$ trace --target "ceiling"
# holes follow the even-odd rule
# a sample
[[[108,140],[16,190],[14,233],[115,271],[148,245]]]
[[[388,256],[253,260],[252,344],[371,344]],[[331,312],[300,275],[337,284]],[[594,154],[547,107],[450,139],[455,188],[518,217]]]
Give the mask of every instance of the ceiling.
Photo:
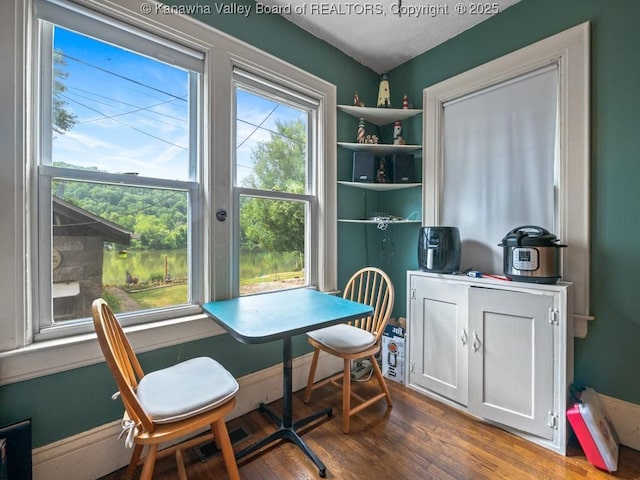
[[[331,2],[323,0],[310,2],[306,0],[261,0],[255,5],[263,4],[263,14],[271,7],[270,13],[279,13],[290,21],[317,37],[334,46],[360,63],[380,74],[386,72],[449,39],[516,3],[521,0],[493,0],[485,3],[466,0],[439,0],[432,2],[421,0],[376,0],[370,3],[332,0]]]

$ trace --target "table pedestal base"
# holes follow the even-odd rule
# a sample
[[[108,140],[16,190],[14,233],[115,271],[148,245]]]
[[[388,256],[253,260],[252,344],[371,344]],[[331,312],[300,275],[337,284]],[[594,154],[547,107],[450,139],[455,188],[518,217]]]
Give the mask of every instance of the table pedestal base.
[[[331,408],[327,408],[297,421],[292,426],[285,426],[281,418],[274,413],[266,404],[260,403],[260,411],[268,417],[274,424],[279,425],[279,429],[269,435],[263,439],[237,453],[236,460],[257,451],[275,441],[280,440],[284,440],[293,443],[305,453],[313,462],[318,468],[320,477],[326,477],[326,467],[320,459],[302,439],[296,431],[311,422],[326,415],[328,417],[333,417],[333,412]]]
[[[293,394],[292,389],[292,340],[290,336],[283,337],[283,414],[282,418],[277,415],[264,403],[260,403],[260,411],[270,418],[274,424],[279,425],[279,429],[269,435],[265,438],[246,448],[236,454],[236,460],[258,450],[271,443],[277,440],[286,440],[292,442],[306,454],[318,468],[320,477],[326,477],[326,467],[319,458],[302,439],[296,431],[311,422],[324,416],[332,417],[333,413],[331,408],[326,408],[300,420],[293,422],[292,407]]]

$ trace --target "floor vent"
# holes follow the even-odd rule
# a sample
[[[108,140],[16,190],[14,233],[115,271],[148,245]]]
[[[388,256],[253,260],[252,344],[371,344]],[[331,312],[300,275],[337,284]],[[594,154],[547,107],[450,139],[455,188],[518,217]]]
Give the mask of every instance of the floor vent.
[[[209,441],[194,448],[195,452],[202,463],[208,461],[212,457],[220,452],[220,451],[213,441]],[[251,437],[251,436],[242,426],[229,432],[229,435],[232,445],[236,444]]]

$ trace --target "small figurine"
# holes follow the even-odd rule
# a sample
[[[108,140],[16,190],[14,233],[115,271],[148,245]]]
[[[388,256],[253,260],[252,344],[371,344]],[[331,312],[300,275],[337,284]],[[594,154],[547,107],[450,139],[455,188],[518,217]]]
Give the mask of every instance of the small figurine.
[[[365,143],[365,126],[364,119],[360,117],[357,133],[357,143]]]
[[[399,121],[395,121],[394,127],[393,140],[393,144],[395,145],[399,145],[401,140],[402,140],[402,129],[401,122]]]
[[[360,106],[360,101],[358,91],[356,90],[354,94],[353,102],[353,106]]]
[[[409,108],[409,104],[407,95],[405,94],[404,93],[402,103],[402,107],[403,109],[407,109]]]
[[[376,175],[376,183],[388,183],[389,180],[386,173],[386,169],[385,160],[384,158],[380,158],[380,160]]]
[[[391,107],[390,94],[389,82],[387,72],[381,75],[377,105],[377,107],[384,107],[389,108]]]

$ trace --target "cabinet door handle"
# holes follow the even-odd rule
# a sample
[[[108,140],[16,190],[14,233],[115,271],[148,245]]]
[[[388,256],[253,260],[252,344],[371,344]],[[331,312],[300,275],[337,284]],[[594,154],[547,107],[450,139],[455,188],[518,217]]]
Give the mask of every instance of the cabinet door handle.
[[[467,332],[465,328],[463,328],[461,335],[461,341],[463,346],[466,345],[468,340],[468,336]]]
[[[481,343],[479,338],[477,332],[474,331],[473,334],[473,338],[474,336],[472,347],[473,347],[473,351],[476,352],[479,350],[480,346]]]

